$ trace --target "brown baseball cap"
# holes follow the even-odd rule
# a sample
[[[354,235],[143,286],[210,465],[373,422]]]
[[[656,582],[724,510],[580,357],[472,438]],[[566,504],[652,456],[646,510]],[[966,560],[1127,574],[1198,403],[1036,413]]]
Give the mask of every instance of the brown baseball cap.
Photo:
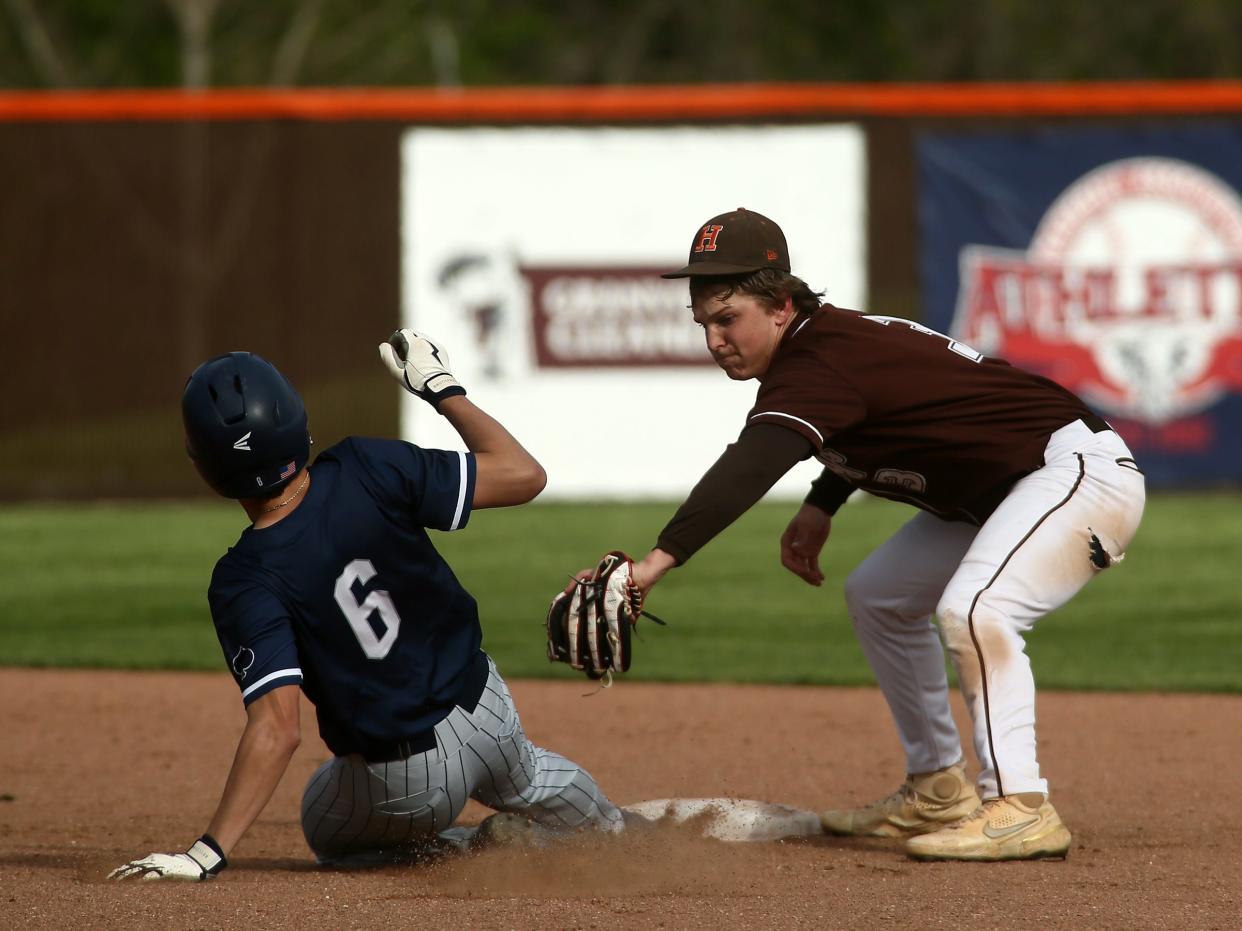
[[[759,213],[739,207],[734,211],[711,218],[700,228],[691,244],[688,263],[685,267],[660,276],[669,279],[696,276],[725,276],[749,273],[764,268],[774,268],[789,272],[791,267],[784,233],[776,223]]]

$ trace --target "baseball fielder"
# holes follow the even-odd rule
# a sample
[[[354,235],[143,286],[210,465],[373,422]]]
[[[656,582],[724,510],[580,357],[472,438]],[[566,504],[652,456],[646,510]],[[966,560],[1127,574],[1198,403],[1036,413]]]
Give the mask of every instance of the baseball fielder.
[[[840,834],[907,837],[906,851],[915,858],[989,860],[1065,856],[1072,838],[1051,803],[1036,757],[1035,688],[1022,637],[1038,619],[1067,601],[1096,574],[1119,561],[1137,529],[1144,504],[1144,479],[1122,438],[1072,394],[1049,380],[1022,371],[908,320],[863,315],[828,305],[790,270],[784,233],[768,218],[741,208],[708,220],[695,234],[686,266],[664,277],[689,277],[693,316],[715,361],[732,380],[757,379],[758,395],[739,437],[703,477],[631,575],[642,594],[750,507],[796,462],[814,455],[825,467],[780,540],[782,565],[814,586],[824,579],[818,560],[838,508],[855,489],[915,505],[921,511],[859,566],[845,582],[849,614],[896,723],[907,760],[907,778],[897,792],[860,810],[823,812],[824,828]],[[960,739],[950,712],[943,652],[933,615],[959,676],[973,724],[978,794],[965,777]]]
[[[452,374],[443,348],[406,329],[379,347],[383,362],[404,387],[434,406],[457,429],[470,453],[429,450],[402,442],[352,437],[321,453],[311,466],[306,411],[295,389],[268,361],[241,351],[211,359],[191,374],[181,400],[189,455],[208,484],[223,496],[237,499],[252,523],[217,564],[207,593],[217,634],[246,708],[247,720],[221,800],[204,834],[183,853],[154,853],[113,870],[113,878],[207,880],[222,871],[232,850],[267,803],[300,740],[299,695],[304,692],[316,708],[320,734],[334,755],[307,782],[300,809],[303,831],[320,864],[382,863],[413,856],[452,824],[470,797],[502,812],[516,812],[547,828],[619,830],[623,817],[582,767],[527,740],[505,682],[482,648],[477,605],[433,547],[424,528],[454,531],[464,528],[473,509],[518,505],[535,497],[546,484],[543,469],[502,426],[468,400]]]

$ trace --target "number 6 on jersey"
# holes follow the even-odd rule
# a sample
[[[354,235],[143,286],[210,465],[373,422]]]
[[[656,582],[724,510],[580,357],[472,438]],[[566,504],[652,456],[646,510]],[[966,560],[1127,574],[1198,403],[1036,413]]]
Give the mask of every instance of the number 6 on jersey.
[[[355,559],[348,564],[336,580],[334,590],[335,599],[367,657],[374,660],[384,659],[396,641],[400,625],[400,618],[388,592],[384,590],[371,591],[360,603],[352,592],[355,582],[364,585],[376,576],[376,570],[368,559]],[[382,637],[377,635],[370,621],[370,616],[377,611],[384,630]]]

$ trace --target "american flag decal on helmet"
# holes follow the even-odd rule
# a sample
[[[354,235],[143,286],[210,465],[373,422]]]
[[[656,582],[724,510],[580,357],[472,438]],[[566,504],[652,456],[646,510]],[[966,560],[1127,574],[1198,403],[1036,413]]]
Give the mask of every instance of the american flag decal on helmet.
[[[287,465],[281,472],[279,478],[282,480],[294,474],[296,470],[296,465],[295,461],[291,461]]]

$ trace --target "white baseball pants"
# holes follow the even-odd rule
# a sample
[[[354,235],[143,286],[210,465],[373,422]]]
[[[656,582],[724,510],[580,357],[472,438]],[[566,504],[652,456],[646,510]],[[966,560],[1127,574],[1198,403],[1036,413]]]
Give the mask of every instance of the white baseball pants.
[[[950,711],[944,654],[931,617],[937,618],[972,719],[974,744],[981,769],[977,783],[982,798],[1048,790],[1037,763],[1035,727],[1035,686],[1022,635],[1040,618],[1065,603],[1097,573],[1121,557],[1136,532],[1145,502],[1144,480],[1123,440],[1112,431],[1095,433],[1078,420],[1051,435],[1043,467],[1022,479],[981,528],[945,521],[921,512],[876,550],[846,579],[846,602],[858,636],[892,712],[906,756],[909,773],[929,772],[951,765],[962,757],[961,742]]]
[[[337,756],[321,765],[308,782],[302,800],[302,824],[305,837],[321,864],[369,851],[399,850],[449,827],[471,797],[498,811],[516,812],[553,829],[593,825],[606,831],[623,829],[621,812],[610,802],[587,771],[562,756],[534,745],[525,735],[507,686],[489,657],[489,678],[473,713],[457,706],[435,729],[437,748],[392,762],[367,762],[361,755]]]

